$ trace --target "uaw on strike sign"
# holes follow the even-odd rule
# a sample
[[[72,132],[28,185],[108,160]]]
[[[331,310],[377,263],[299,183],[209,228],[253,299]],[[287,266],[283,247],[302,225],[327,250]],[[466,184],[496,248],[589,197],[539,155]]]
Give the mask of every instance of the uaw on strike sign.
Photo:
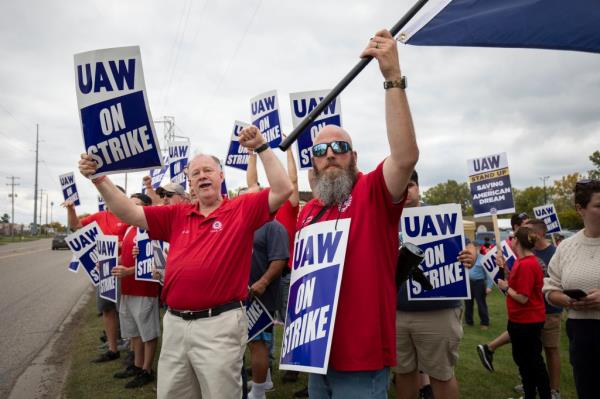
[[[434,289],[427,291],[416,281],[411,278],[406,281],[409,300],[435,300],[458,299],[471,299],[468,273],[463,264],[456,259],[464,247],[464,235],[461,206],[457,204],[446,204],[442,205],[407,208],[403,210],[401,221],[402,236],[404,241],[417,245],[424,253],[424,258],[419,267]]]
[[[282,342],[280,369],[302,371],[323,374],[327,373],[328,364],[344,263],[351,219],[340,219],[315,223],[301,229],[296,238],[295,243],[288,304]]]
[[[147,99],[139,47],[135,46],[92,51],[75,55],[76,93],[86,152],[98,163],[96,176],[104,175],[123,171],[142,170],[161,166],[161,155]]]
[[[311,152],[315,137],[324,126],[331,125],[342,126],[341,117],[341,101],[338,96],[332,101],[318,117],[302,131],[297,140],[300,169],[309,169],[312,167]],[[302,121],[323,99],[329,92],[329,90],[319,90],[306,92],[290,93],[290,97],[293,127],[296,128]]]

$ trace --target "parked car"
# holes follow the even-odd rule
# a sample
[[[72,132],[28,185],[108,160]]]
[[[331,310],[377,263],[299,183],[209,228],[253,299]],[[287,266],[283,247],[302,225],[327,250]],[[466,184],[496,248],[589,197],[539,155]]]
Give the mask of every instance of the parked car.
[[[67,235],[66,233],[56,233],[52,241],[52,250],[60,249],[61,248],[66,249],[70,249],[69,248],[65,240],[65,239]]]
[[[495,235],[493,231],[486,231],[484,232],[477,232],[475,238],[474,244],[478,246],[483,245],[485,238],[489,238],[491,244],[496,245]],[[500,235],[500,240],[502,241],[506,239],[511,235],[512,231],[508,229],[499,229]]]

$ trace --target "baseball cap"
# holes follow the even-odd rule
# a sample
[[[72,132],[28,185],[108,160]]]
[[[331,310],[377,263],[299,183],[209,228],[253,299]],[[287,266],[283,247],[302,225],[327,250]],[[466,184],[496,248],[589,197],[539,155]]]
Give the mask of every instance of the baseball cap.
[[[165,192],[175,193],[183,196],[185,195],[185,191],[183,187],[180,184],[171,182],[163,186],[158,188],[156,191],[157,194],[160,195]]]

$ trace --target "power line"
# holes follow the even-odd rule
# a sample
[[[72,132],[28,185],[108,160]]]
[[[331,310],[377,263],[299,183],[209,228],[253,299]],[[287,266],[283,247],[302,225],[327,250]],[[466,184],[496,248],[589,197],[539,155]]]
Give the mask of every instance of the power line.
[[[230,67],[237,54],[240,49],[257,14],[263,0],[259,0],[247,25],[245,29],[243,34],[238,42],[236,47],[226,66],[221,74],[218,82],[211,94],[209,98],[208,105],[207,107],[203,107],[203,111],[199,119],[200,123],[203,120],[208,108],[213,102],[212,100],[217,91],[219,90],[224,79],[227,74]]]
[[[11,222],[10,227],[11,237],[15,238],[14,237],[14,200],[17,195],[14,191],[14,187],[20,185],[17,183],[15,183],[15,179],[20,179],[20,177],[12,176],[6,178],[11,180],[11,183],[7,183],[6,185],[11,187],[11,194],[8,195],[11,199]]]
[[[189,1],[186,5],[187,8],[184,9],[184,13],[181,17],[178,24],[175,40],[170,53],[173,53],[173,49],[175,49],[173,57],[168,59],[173,59],[172,64],[170,61],[167,71],[167,82],[165,88],[163,102],[163,108],[165,108],[168,100],[168,95],[170,87],[172,82],[173,76],[177,66],[177,61],[182,42],[185,35],[190,14],[193,2]],[[179,26],[181,26],[181,21],[184,20],[183,29],[179,30]]]
[[[38,170],[39,138],[39,124],[36,124],[36,140],[35,173],[34,196],[34,213],[33,218],[32,235],[37,235],[37,203],[38,181]],[[41,216],[41,211],[40,214]]]
[[[13,119],[19,124],[27,130],[31,129],[30,128],[30,126],[28,126],[18,119],[5,107],[1,104],[0,103],[0,108],[5,112]]]

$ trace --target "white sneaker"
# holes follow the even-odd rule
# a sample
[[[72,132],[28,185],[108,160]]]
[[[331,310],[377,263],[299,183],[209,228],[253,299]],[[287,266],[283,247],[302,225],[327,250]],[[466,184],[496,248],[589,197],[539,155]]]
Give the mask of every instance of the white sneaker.
[[[560,391],[552,389],[551,392],[551,399],[561,399]]]

